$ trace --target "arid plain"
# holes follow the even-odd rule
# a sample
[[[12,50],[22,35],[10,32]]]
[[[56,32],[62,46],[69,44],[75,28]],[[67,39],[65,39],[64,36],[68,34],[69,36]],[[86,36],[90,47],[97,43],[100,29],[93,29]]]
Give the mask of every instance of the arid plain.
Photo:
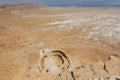
[[[12,4],[14,5],[1,5],[0,8],[0,80],[62,80],[111,80],[119,80],[120,78],[120,8],[104,7],[99,8],[97,7],[90,8],[88,7],[47,7],[37,6],[33,4],[16,4],[18,5]],[[51,74],[43,74],[39,68],[40,60],[39,51],[44,49],[57,50],[63,51],[64,53],[69,59],[70,64],[69,65],[69,69],[65,69],[63,73],[61,73],[62,77],[60,77],[60,74],[53,75]],[[52,62],[52,61],[44,63],[49,67]],[[54,58],[50,58],[51,61]],[[56,63],[57,61],[59,59],[56,59]]]

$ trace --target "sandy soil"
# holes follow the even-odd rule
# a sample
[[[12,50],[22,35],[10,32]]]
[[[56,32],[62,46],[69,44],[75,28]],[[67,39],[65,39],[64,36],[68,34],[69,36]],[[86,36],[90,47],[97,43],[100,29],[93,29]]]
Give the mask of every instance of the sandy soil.
[[[32,6],[18,5],[20,6],[14,5],[10,6],[0,6],[0,80],[89,80],[107,80],[116,78],[116,80],[120,78],[120,8],[88,8],[66,7],[44,7]],[[40,50],[43,50],[43,55],[39,56]],[[45,50],[48,49],[48,51]]]

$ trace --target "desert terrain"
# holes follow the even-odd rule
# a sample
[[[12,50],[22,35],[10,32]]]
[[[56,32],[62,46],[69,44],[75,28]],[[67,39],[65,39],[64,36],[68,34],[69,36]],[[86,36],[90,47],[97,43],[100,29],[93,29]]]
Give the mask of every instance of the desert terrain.
[[[0,5],[0,80],[120,80],[120,8],[106,7],[91,7],[93,8],[85,7],[46,7],[38,6],[34,4],[14,4],[10,5]]]

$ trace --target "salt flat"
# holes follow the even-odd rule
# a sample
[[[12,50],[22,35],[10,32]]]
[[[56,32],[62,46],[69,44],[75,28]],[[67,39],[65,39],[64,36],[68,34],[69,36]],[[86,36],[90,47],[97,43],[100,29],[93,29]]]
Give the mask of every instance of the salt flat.
[[[9,9],[6,5],[6,7],[0,7],[0,66],[0,80],[38,80],[56,80],[61,79],[56,75],[46,74],[42,74],[42,72],[37,70],[39,67],[39,63],[40,59],[39,52],[40,50],[48,48],[48,49],[52,50],[56,49],[64,52],[70,59],[70,68],[67,72],[63,73],[63,75],[65,74],[69,80],[75,79],[77,80],[90,79],[94,80],[96,79],[103,80],[101,79],[107,80],[107,78],[116,78],[120,76],[120,8],[114,8],[110,7],[106,8],[102,7],[101,8],[95,7],[97,8],[92,8],[86,7],[88,8],[76,7],[45,7],[18,5],[14,5],[10,6],[9,4]],[[71,76],[71,71],[73,71],[74,76]],[[55,61],[59,60],[59,59],[55,57]],[[65,76],[63,76],[62,79],[65,80]],[[52,60],[50,57],[50,60],[54,61],[53,56]],[[51,66],[49,64],[47,66]]]

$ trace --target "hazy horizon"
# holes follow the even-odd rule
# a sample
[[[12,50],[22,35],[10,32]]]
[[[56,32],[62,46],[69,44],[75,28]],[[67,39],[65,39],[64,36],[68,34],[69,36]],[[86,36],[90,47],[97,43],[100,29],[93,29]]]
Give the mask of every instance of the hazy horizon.
[[[120,7],[120,0],[60,0],[62,1],[54,0],[33,0],[35,1],[31,0],[0,0],[0,4],[5,4],[20,3],[35,3],[45,6],[76,6],[91,7],[102,7],[103,5],[103,7],[107,6],[116,7]]]

